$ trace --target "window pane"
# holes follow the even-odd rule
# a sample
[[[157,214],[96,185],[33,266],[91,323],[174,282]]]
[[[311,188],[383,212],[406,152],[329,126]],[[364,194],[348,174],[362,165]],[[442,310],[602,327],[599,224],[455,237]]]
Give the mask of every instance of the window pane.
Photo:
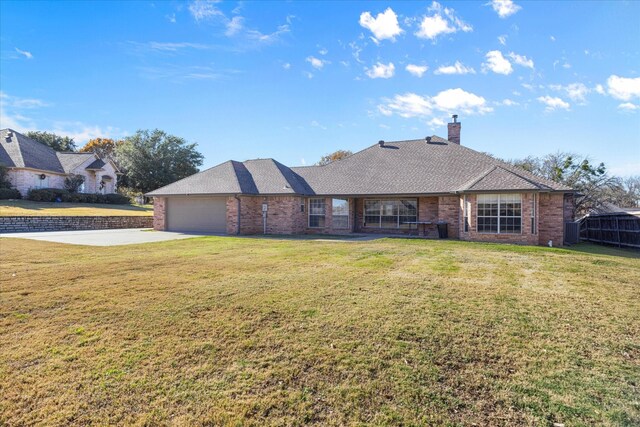
[[[332,218],[332,222],[333,228],[340,229],[348,229],[349,227],[349,218],[350,217],[341,215],[339,216],[333,216]]]
[[[325,225],[325,218],[324,216],[316,215],[313,215],[309,216],[309,227],[324,227]]]
[[[332,202],[332,213],[334,216],[337,215],[348,215],[349,213],[349,205],[348,200],[344,199],[333,199]]]

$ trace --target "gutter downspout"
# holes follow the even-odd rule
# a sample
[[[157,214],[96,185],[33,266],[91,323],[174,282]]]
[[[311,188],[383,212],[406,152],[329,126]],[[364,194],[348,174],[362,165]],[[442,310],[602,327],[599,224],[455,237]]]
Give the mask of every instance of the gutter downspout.
[[[237,204],[237,224],[236,235],[240,235],[241,225],[241,199],[237,196],[239,195],[234,195],[235,200],[236,198]]]

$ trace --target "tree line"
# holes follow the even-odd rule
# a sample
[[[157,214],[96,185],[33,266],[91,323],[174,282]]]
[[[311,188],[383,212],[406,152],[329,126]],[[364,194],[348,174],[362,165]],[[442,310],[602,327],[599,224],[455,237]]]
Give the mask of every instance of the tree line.
[[[197,144],[188,142],[183,138],[169,134],[159,129],[153,130],[139,130],[134,135],[118,140],[107,138],[98,138],[92,139],[79,149],[73,138],[58,135],[48,132],[27,132],[26,136],[50,147],[57,151],[78,152],[94,152],[103,158],[111,159],[116,165],[122,174],[118,180],[119,191],[133,195],[148,192],[196,173],[203,162],[203,156],[197,149]]]

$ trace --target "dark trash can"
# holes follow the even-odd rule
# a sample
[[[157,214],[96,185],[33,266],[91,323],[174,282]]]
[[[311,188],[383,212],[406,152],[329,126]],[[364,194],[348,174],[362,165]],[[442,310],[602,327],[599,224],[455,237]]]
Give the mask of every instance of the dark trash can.
[[[439,238],[441,239],[448,238],[448,223],[444,222],[437,224],[438,234]]]

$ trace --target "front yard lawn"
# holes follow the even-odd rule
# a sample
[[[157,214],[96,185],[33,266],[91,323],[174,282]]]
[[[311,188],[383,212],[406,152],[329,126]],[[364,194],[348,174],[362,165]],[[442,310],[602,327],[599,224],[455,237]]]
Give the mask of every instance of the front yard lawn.
[[[7,425],[323,425],[536,425],[640,425],[640,259],[636,253],[605,248],[593,254],[589,245],[570,250],[444,241],[390,239],[362,242],[343,242],[209,237],[134,246],[93,248],[15,239],[1,239],[0,309],[0,424]]]
[[[153,209],[152,205],[120,205],[98,204],[76,203],[63,203],[37,202],[26,200],[0,200],[0,216],[149,216],[153,215]]]

